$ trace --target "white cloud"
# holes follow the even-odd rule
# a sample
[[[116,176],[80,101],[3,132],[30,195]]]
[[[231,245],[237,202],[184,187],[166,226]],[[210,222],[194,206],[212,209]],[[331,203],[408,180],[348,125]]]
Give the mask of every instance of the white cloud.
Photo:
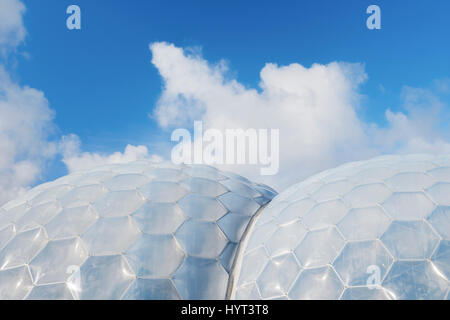
[[[0,50],[3,53],[10,49],[13,49],[19,45],[25,38],[26,34],[26,30],[23,24],[22,17],[26,9],[24,5],[21,1],[17,0],[0,0]]]
[[[153,56],[152,61],[163,78],[164,88],[153,115],[163,128],[191,127],[194,120],[203,120],[205,127],[223,130],[227,128],[280,128],[280,171],[278,175],[270,177],[259,176],[259,167],[237,166],[232,169],[256,180],[265,182],[282,189],[316,172],[350,160],[361,160],[381,153],[404,152],[448,152],[448,138],[438,127],[444,107],[435,94],[428,90],[405,88],[403,96],[405,103],[403,112],[386,111],[388,126],[384,128],[362,121],[358,116],[360,94],[359,85],[367,79],[363,65],[335,62],[325,65],[315,64],[308,68],[296,63],[285,66],[267,63],[260,73],[260,91],[245,87],[235,79],[230,79],[224,61],[212,66],[198,54],[192,53],[167,43],[153,43],[150,47]]]
[[[78,171],[87,170],[101,165],[110,164],[126,163],[144,159],[156,162],[162,161],[162,158],[156,155],[150,155],[148,151],[147,147],[141,145],[139,146],[127,145],[123,153],[119,152],[115,152],[111,154],[105,154],[82,152],[80,150],[81,143],[78,137],[74,135],[70,135],[62,138],[63,161],[70,172],[74,172]]]

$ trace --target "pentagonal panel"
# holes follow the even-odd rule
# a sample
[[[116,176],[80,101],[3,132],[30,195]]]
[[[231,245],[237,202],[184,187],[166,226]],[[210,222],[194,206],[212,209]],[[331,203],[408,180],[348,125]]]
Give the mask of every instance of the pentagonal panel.
[[[126,252],[125,255],[130,265],[133,269],[135,274],[139,277],[168,278],[172,275],[182,262],[184,258],[184,253],[176,242],[172,235],[141,235]]]
[[[389,251],[398,259],[424,259],[429,258],[439,242],[439,238],[429,226],[428,224],[423,221],[394,221],[388,229],[381,239]]]

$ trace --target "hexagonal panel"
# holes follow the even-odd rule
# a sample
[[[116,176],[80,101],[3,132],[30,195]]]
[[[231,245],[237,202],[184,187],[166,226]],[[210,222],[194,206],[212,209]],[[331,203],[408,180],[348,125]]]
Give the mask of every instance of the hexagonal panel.
[[[45,227],[47,231],[48,235],[51,239],[57,239],[78,236],[85,232],[92,224],[94,224],[98,217],[97,213],[92,207],[88,206],[83,207],[69,208],[65,209],[49,222]]]
[[[218,257],[225,247],[227,243],[227,239],[216,223],[204,221],[188,220],[178,229],[175,235],[185,252],[189,255],[205,258],[214,258]]]
[[[431,264],[426,261],[396,261],[381,285],[386,288],[390,296],[394,299],[416,300],[419,299],[444,299],[448,286],[448,282],[435,272]]]
[[[311,209],[317,204],[314,200],[308,198],[294,202],[288,206],[282,209],[277,216],[277,222],[280,224],[288,223],[298,219],[302,217]]]
[[[6,227],[8,225],[14,223],[27,212],[30,208],[27,204],[23,204],[12,208],[7,211],[0,211],[0,228],[2,229]]]
[[[238,244],[229,242],[221,254],[219,258],[219,260],[224,268],[228,273],[230,273],[233,265],[235,256],[238,246]]]
[[[332,268],[328,267],[321,267],[323,268],[309,269],[302,271],[289,292],[289,297],[293,299],[304,300],[313,300],[317,299],[324,300],[338,299],[344,289],[343,285]]]
[[[182,262],[184,258],[184,253],[176,242],[172,235],[148,235],[144,234],[137,239],[126,252],[125,255],[135,274],[139,277],[168,278],[172,275]]]
[[[125,216],[131,214],[139,208],[145,201],[138,193],[136,190],[126,190],[124,191],[118,191],[110,192],[95,202],[93,206],[101,217],[116,217]]]
[[[215,221],[223,216],[227,213],[227,210],[216,198],[204,196],[199,194],[193,194],[191,193],[182,198],[178,203],[179,207],[182,209],[186,216],[190,217],[190,218],[208,221]]]
[[[256,283],[249,283],[238,288],[235,293],[234,299],[239,300],[261,300],[262,298],[258,290]]]
[[[34,206],[47,202],[57,200],[65,195],[73,189],[73,187],[69,185],[59,185],[47,189],[43,191],[30,200],[29,203]]]
[[[323,201],[335,199],[342,196],[351,190],[354,186],[354,184],[346,180],[341,180],[326,184],[319,188],[311,197],[317,201]]]
[[[101,185],[90,185],[78,187],[72,190],[65,195],[59,200],[61,204],[64,208],[84,206],[88,205],[98,199],[108,191]]]
[[[262,298],[267,298],[286,295],[289,288],[290,288],[298,273],[300,268],[292,254],[288,254],[286,255],[280,256],[273,259],[268,263],[262,273],[258,278],[257,283]]]
[[[119,217],[117,218],[101,218],[82,235],[82,238],[91,255],[99,255],[118,254],[124,252],[134,241],[139,236],[140,232],[134,221],[129,217]]]
[[[11,224],[1,230],[0,231],[0,250],[14,237],[16,233],[16,229],[14,225]]]
[[[381,239],[388,250],[398,259],[424,259],[429,258],[439,242],[439,238],[429,226],[428,224],[423,221],[394,221],[390,226]]]
[[[385,291],[385,290],[381,288],[365,287],[354,287],[352,288],[347,288],[344,292],[342,296],[342,300],[390,300],[391,298]]]
[[[173,279],[176,288],[182,299],[211,299],[213,300],[224,299],[226,291],[228,279],[228,274],[218,261],[214,260],[190,257],[187,257],[181,267],[177,271]]]
[[[204,166],[197,166],[193,165],[183,169],[183,172],[192,177],[196,177],[201,178],[217,181],[226,179],[226,177],[220,173],[219,172],[216,168]]]
[[[344,196],[344,198],[353,208],[358,207],[365,207],[374,206],[380,204],[384,201],[390,196],[392,192],[384,184],[378,183],[373,184],[361,185],[353,189]]]
[[[151,182],[139,188],[140,193],[147,199],[154,202],[175,202],[179,200],[189,192],[177,183],[171,182],[160,182],[154,181],[156,182]]]
[[[242,265],[239,276],[239,283],[245,284],[256,280],[265,267],[269,260],[269,258],[263,246],[259,248],[249,252],[244,256]]]
[[[75,238],[71,239],[55,241],[50,241],[44,249],[40,251],[38,255],[30,262],[30,270],[34,283],[39,284],[48,284],[67,281],[66,280],[69,276],[67,271],[70,266],[75,265],[79,266],[87,259],[88,253],[84,247],[80,239]]]
[[[180,169],[164,168],[152,168],[151,170],[147,170],[146,169],[145,174],[149,176],[153,179],[157,181],[176,182],[178,182],[187,177],[187,175],[183,173]]]
[[[433,227],[440,235],[441,237],[447,240],[450,240],[450,207],[448,206],[438,206],[433,212],[427,219],[428,221]]]
[[[70,290],[67,285],[68,284],[62,283],[57,284],[45,285],[35,286],[26,298],[28,300],[73,300],[74,298]]]
[[[179,300],[180,298],[176,289],[173,284],[171,280],[165,279],[136,279],[124,295],[123,300]]]
[[[246,184],[234,179],[226,179],[219,182],[224,186],[230,191],[245,197],[252,198],[260,196],[260,194],[252,188],[250,187]]]
[[[426,197],[424,193],[412,192],[406,193],[395,193],[388,199],[383,204],[383,206],[389,215],[396,219],[403,220],[420,220],[428,216],[433,211],[435,206],[430,199]]]
[[[234,213],[237,213],[249,216],[253,216],[260,207],[257,202],[232,192],[227,193],[222,195],[218,198],[224,206],[230,211]]]
[[[431,188],[427,189],[427,193],[431,196],[434,201],[440,205],[446,206],[450,206],[450,197],[448,196],[450,193],[450,183],[438,183],[431,187]]]
[[[391,221],[389,217],[384,212],[380,207],[368,207],[366,208],[359,208],[350,210],[338,224],[337,226],[347,240],[364,240],[377,239],[385,232]]]
[[[450,281],[450,241],[446,240],[444,240],[440,242],[439,246],[436,251],[433,255],[431,260],[432,260],[433,265],[440,271],[435,270],[435,272],[440,273],[438,272],[442,273],[447,280]]]
[[[414,172],[404,172],[395,175],[385,181],[388,186],[397,191],[404,192],[419,192],[433,185],[435,181],[431,176],[424,173]]]
[[[0,271],[0,300],[13,300],[24,299],[28,293],[32,290],[33,286],[28,269],[27,267],[23,266],[18,268]]]
[[[230,241],[234,242],[239,243],[244,232],[245,231],[250,220],[250,217],[244,216],[243,215],[230,213],[221,218],[218,222],[218,224],[221,229],[225,234]]]
[[[22,231],[28,230],[44,225],[60,212],[61,212],[62,208],[58,202],[54,201],[55,202],[48,202],[34,207],[28,210],[21,218],[16,221],[16,227],[19,232]]]
[[[294,251],[297,258],[303,266],[307,268],[323,266],[323,265],[330,264],[336,257],[344,245],[344,240],[340,234],[337,231],[335,227],[329,227],[329,228],[308,232],[305,237],[300,243]]]
[[[393,261],[393,259],[390,255],[377,239],[372,241],[365,241],[351,242],[347,243],[343,250],[333,263],[335,269],[341,277],[346,285],[353,286],[357,286],[374,285],[370,281],[375,280],[379,286],[382,280]]]
[[[428,174],[436,178],[437,179],[439,179],[439,181],[448,182],[450,183],[450,167],[446,166],[448,167],[442,167],[438,168],[428,171]]]
[[[142,232],[149,234],[167,234],[174,233],[177,229],[186,219],[182,211],[177,204],[171,203],[157,203],[147,202],[132,215]]]
[[[0,253],[0,270],[14,267],[29,263],[32,258],[45,246],[47,242],[47,238],[45,232],[42,228],[37,228],[32,230],[24,232],[18,235],[9,242],[6,246]]]
[[[389,167],[379,166],[374,166],[374,167],[361,170],[361,171],[351,177],[350,180],[356,183],[361,184],[371,184],[383,181],[383,180],[388,178],[395,174],[395,169]]]
[[[130,190],[134,190],[144,185],[150,181],[149,178],[141,174],[120,174],[106,181],[104,184],[105,187],[112,191]]]
[[[279,227],[268,240],[265,246],[270,256],[272,257],[290,252],[291,252],[296,248],[298,244],[305,235],[307,231],[306,229],[300,221],[296,221]]]
[[[225,187],[218,182],[213,180],[203,178],[191,177],[182,182],[182,185],[191,192],[201,194],[205,196],[216,197],[225,193],[229,191]]]
[[[321,203],[320,203],[312,208],[303,218],[303,221],[306,227],[310,229],[318,229],[327,227],[335,225],[339,221],[340,221],[349,210],[345,204],[340,200],[333,200]]]
[[[122,256],[118,255],[111,256],[90,257],[81,267],[80,272],[81,279],[80,292],[80,298],[84,300],[115,299],[120,299],[126,290],[135,278],[134,274]]]

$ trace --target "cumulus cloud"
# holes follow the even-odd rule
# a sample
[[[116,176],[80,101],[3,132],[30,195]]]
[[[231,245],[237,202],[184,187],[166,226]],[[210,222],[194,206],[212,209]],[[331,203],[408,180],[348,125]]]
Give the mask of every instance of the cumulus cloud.
[[[126,163],[141,160],[147,160],[155,162],[159,162],[163,159],[156,155],[150,155],[147,147],[141,145],[139,146],[127,145],[123,153],[121,152],[116,152],[109,154],[104,154],[84,152],[81,151],[81,143],[79,139],[76,135],[72,135],[63,137],[62,142],[63,161],[70,172],[74,172],[78,171],[87,170],[101,165],[110,164]]]
[[[248,88],[229,76],[226,63],[211,64],[198,54],[167,43],[152,43],[150,47],[152,54],[152,62],[158,70],[164,82],[164,88],[153,115],[163,128],[190,127],[194,120],[203,120],[204,126],[221,130],[239,128],[280,128],[280,173],[274,176],[264,177],[259,175],[259,166],[235,166],[233,170],[282,189],[316,172],[350,160],[359,160],[383,153],[410,152],[448,152],[448,138],[439,127],[445,107],[431,90],[405,88],[403,93],[404,107],[400,112],[386,111],[386,128],[364,122],[358,115],[360,98],[359,87],[367,78],[363,65],[335,62],[325,65],[315,64],[308,68],[296,63],[285,66],[268,63],[261,69],[259,89]]]
[[[27,187],[39,177],[44,162],[54,156],[57,151],[57,145],[51,141],[54,112],[48,107],[48,102],[42,92],[32,88],[20,86],[12,81],[4,68],[0,66],[0,204],[25,191]]]
[[[19,45],[25,38],[26,34],[26,30],[23,24],[22,17],[25,11],[25,6],[21,1],[17,0],[0,0],[0,50],[3,54],[8,50],[13,49]]]

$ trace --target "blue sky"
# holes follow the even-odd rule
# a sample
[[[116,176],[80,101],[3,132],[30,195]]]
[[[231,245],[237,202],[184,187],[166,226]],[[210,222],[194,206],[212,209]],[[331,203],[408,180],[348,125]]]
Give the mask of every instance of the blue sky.
[[[57,0],[23,1],[27,9],[23,21],[27,34],[25,40],[4,63],[13,80],[22,86],[27,85],[43,92],[55,113],[56,137],[74,133],[81,139],[83,151],[106,153],[122,150],[129,144],[148,146],[152,153],[158,151],[158,142],[169,138],[171,132],[160,129],[156,120],[147,116],[158,102],[164,84],[156,68],[151,62],[152,56],[148,47],[151,42],[165,41],[181,48],[201,47],[203,59],[213,64],[225,58],[229,66],[228,76],[235,78],[247,88],[258,88],[261,70],[267,62],[282,65],[298,63],[308,68],[314,63],[325,64],[335,61],[362,63],[368,78],[358,90],[363,95],[357,115],[367,123],[375,123],[381,127],[386,126],[385,109],[396,111],[401,109],[404,86],[416,88],[431,88],[436,80],[450,77],[450,49],[448,17],[450,2],[442,0],[431,1],[367,1],[359,0],[337,1],[226,1]],[[80,5],[82,12],[82,30],[68,30],[65,25],[66,9],[71,4]],[[365,25],[367,16],[366,9],[370,4],[380,5],[382,15],[382,30],[368,30]],[[64,174],[65,167],[55,159],[41,177],[41,181]],[[443,95],[438,98],[447,105],[450,96]]]

